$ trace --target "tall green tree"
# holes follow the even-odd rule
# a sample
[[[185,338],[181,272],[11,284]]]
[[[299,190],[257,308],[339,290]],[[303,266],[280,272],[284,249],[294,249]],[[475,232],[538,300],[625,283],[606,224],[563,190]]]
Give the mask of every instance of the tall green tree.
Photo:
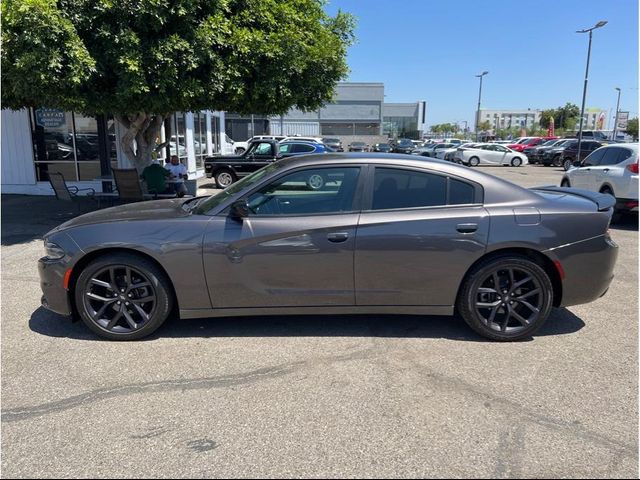
[[[307,111],[316,109],[333,97],[335,84],[347,75],[346,49],[353,42],[354,19],[343,11],[332,17],[325,13],[322,0],[2,0],[2,104],[8,108],[46,107],[78,111],[89,115],[111,113],[127,129],[122,141],[124,151],[139,170],[145,167],[158,147],[157,141],[163,121],[174,111],[223,110],[245,113],[255,112],[280,114],[292,107]]]
[[[634,140],[638,140],[638,117],[636,117],[629,120],[628,119],[627,127],[625,131],[628,134],[632,136]]]

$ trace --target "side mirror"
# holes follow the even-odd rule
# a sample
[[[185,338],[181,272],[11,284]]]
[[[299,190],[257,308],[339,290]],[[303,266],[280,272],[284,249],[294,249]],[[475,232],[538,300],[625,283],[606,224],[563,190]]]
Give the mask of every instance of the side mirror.
[[[241,219],[249,216],[249,207],[247,199],[241,199],[236,201],[231,205],[230,210],[230,217],[237,219]]]

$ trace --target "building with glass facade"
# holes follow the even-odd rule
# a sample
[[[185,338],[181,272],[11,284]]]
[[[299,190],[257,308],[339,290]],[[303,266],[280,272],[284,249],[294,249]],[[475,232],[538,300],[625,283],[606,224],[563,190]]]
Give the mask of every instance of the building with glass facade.
[[[99,191],[102,187],[101,177],[111,175],[111,168],[132,168],[131,164],[121,148],[121,139],[125,132],[123,127],[110,116],[93,117],[78,113],[46,108],[17,110],[2,110],[2,193],[52,194],[48,179],[48,172],[61,172],[68,184],[93,188]],[[160,142],[169,144],[157,155],[160,160],[176,154],[188,169],[190,179],[195,179],[204,176],[204,158],[209,155],[229,152],[230,147],[225,144],[224,113],[206,111],[192,113],[176,112],[167,120],[161,131]],[[166,138],[165,132],[171,131],[170,138]]]
[[[293,109],[281,116],[262,116],[258,115],[246,116],[227,114],[225,130],[233,140],[243,141],[255,135],[269,134],[274,135],[297,135],[339,138],[345,146],[354,141],[363,141],[369,144],[386,141],[390,138],[406,137],[411,138],[419,138],[425,129],[426,115],[426,102],[404,103],[384,103],[384,83],[352,82],[341,82],[337,84],[334,100],[317,110],[309,112]]]

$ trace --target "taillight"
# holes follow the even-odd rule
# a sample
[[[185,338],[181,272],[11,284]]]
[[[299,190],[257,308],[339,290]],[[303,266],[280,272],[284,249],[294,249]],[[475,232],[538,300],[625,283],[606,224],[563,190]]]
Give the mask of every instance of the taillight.
[[[627,166],[628,171],[629,170],[633,173],[638,174],[639,172],[639,163],[637,162]]]

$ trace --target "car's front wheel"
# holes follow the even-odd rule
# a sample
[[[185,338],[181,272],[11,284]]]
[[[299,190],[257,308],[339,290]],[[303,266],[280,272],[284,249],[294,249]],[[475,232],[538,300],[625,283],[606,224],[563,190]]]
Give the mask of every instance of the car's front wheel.
[[[514,157],[511,161],[511,166],[516,167],[520,167],[522,164],[522,159],[518,157]]]
[[[530,337],[541,327],[549,315],[553,301],[553,288],[549,277],[541,266],[527,258],[516,255],[505,255],[486,260],[473,268],[464,280],[456,305],[459,312],[468,325],[475,331],[486,338],[499,341],[512,341]]]
[[[571,186],[569,180],[565,178],[566,179],[563,179],[561,183],[561,187],[563,187],[567,188]]]
[[[571,160],[572,159],[565,159],[563,162],[563,167],[564,171],[567,171],[572,167],[573,163]]]
[[[223,189],[227,187],[232,184],[236,180],[235,176],[232,171],[225,169],[217,171],[214,176],[216,183],[218,187]]]
[[[99,257],[89,263],[82,271],[76,281],[74,295],[76,310],[82,320],[92,331],[101,336],[113,340],[135,340],[150,335],[164,323],[172,309],[173,297],[171,284],[165,273],[155,263],[138,255],[126,253],[114,253]]]
[[[479,165],[480,161],[478,157],[471,157],[469,160],[469,166],[473,167],[477,167]]]

